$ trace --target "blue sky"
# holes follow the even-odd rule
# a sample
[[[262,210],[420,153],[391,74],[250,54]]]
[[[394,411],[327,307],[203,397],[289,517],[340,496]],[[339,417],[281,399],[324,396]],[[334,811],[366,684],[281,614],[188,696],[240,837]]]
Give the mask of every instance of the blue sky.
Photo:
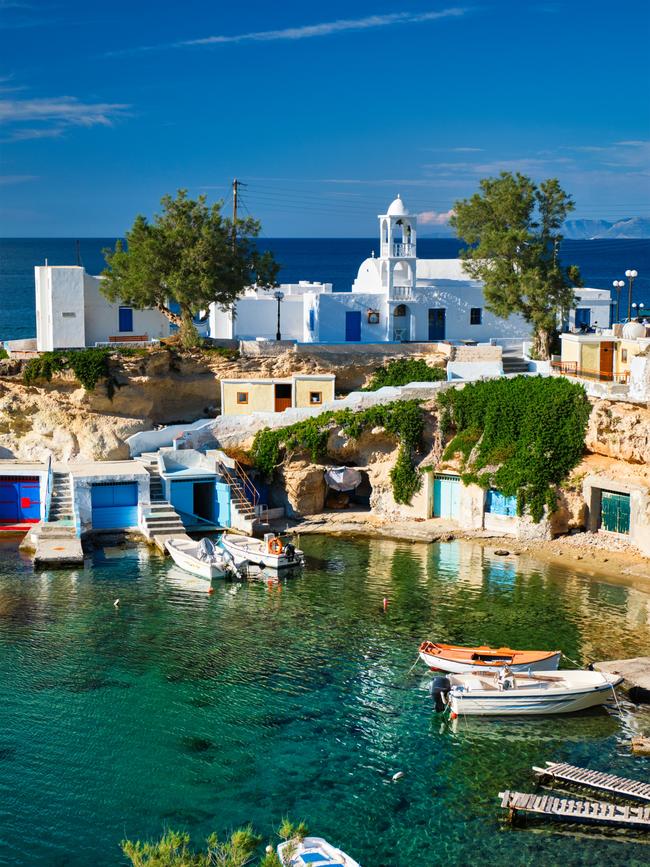
[[[633,215],[650,216],[650,4],[645,0],[554,0],[405,2],[287,3],[186,0],[182,3],[116,0],[103,4],[66,0],[0,0],[0,120],[1,124],[0,234],[6,236],[105,236],[123,233],[138,212],[153,214],[162,195],[181,187],[226,199],[233,176],[244,180],[243,203],[262,222],[266,236],[372,236],[376,230],[376,216],[398,192],[426,226],[440,226],[456,198],[472,193],[481,177],[512,168],[539,179],[556,175],[577,200],[576,217],[613,219]]]

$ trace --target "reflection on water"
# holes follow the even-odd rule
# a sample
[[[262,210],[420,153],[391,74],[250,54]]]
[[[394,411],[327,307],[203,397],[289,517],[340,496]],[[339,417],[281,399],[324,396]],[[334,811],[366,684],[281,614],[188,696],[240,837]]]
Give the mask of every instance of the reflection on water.
[[[642,714],[629,706],[574,716],[517,720],[441,719],[432,714],[424,669],[408,674],[422,638],[561,650],[579,661],[645,654],[650,646],[650,597],[641,588],[610,584],[527,559],[498,556],[478,545],[456,541],[432,546],[309,537],[300,541],[309,559],[303,574],[287,581],[215,582],[214,590],[143,548],[98,551],[86,570],[34,574],[29,564],[6,546],[1,550],[0,583],[0,862],[18,864],[120,865],[119,840],[124,836],[152,836],[167,825],[186,827],[196,840],[250,820],[266,835],[287,813],[343,846],[368,867],[421,864],[640,863],[648,851],[635,842],[623,848],[605,836],[501,831],[497,793],[507,787],[532,791],[531,766],[554,758],[639,776],[641,764],[630,757],[626,742],[642,723]]]

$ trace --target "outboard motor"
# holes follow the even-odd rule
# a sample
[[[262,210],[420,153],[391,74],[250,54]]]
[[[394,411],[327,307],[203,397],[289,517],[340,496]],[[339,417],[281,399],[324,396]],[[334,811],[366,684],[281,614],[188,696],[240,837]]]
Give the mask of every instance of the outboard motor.
[[[295,549],[296,551],[294,544],[289,543],[285,546],[284,551],[285,555],[288,562],[293,562],[295,559]]]
[[[447,706],[447,698],[451,688],[451,684],[449,680],[446,676],[436,676],[430,685],[429,692],[435,706],[435,711],[439,713],[443,712]]]

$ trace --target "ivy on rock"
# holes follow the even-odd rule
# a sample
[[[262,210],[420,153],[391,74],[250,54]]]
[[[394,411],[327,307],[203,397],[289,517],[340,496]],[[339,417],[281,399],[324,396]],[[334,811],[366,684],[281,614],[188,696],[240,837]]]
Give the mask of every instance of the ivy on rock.
[[[438,400],[445,422],[456,432],[442,456],[446,461],[458,453],[461,457],[461,478],[464,484],[476,483],[485,488],[494,487],[507,496],[517,496],[518,515],[523,515],[527,508],[535,522],[542,520],[545,505],[551,512],[556,506],[554,486],[560,484],[580,461],[584,450],[585,433],[591,407],[583,387],[562,377],[521,377],[466,384],[462,389],[451,389],[440,394]]]
[[[414,453],[420,448],[424,424],[420,401],[410,400],[374,406],[358,412],[347,409],[326,412],[289,426],[276,429],[265,428],[256,434],[251,450],[251,457],[256,467],[269,476],[282,463],[282,459],[294,452],[308,452],[313,463],[326,459],[328,435],[335,426],[339,426],[344,434],[357,440],[363,432],[380,426],[401,442],[396,463],[390,474],[394,498],[399,503],[408,504],[421,485],[421,474],[414,465]]]
[[[362,390],[367,391],[375,391],[383,387],[390,386],[394,387],[406,385],[413,382],[430,382],[446,380],[446,370],[442,367],[432,367],[423,359],[402,358],[392,360],[386,365],[375,370],[368,385]]]

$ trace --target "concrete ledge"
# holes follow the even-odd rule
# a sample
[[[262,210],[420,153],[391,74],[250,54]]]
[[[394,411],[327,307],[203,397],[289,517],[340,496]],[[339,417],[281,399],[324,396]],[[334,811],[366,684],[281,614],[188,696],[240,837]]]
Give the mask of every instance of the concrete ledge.
[[[624,677],[623,685],[632,701],[637,704],[650,703],[650,656],[627,659],[598,662],[593,665],[595,670],[620,675]]]

